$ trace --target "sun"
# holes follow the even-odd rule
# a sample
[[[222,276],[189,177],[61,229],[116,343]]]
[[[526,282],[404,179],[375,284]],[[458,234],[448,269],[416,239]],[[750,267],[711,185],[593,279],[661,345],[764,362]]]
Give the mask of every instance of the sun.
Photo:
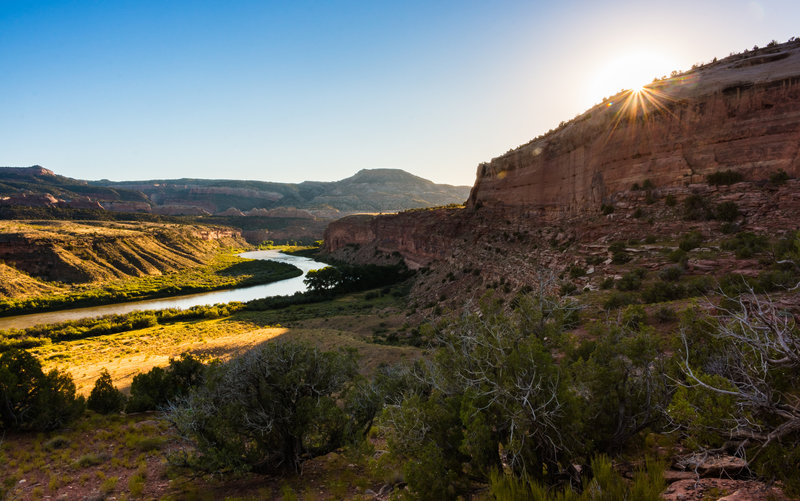
[[[594,77],[589,80],[589,90],[594,102],[599,102],[605,97],[612,96],[623,90],[639,93],[656,78],[669,74],[672,70],[676,69],[670,59],[657,52],[644,50],[609,56],[607,61],[603,62],[600,69]]]

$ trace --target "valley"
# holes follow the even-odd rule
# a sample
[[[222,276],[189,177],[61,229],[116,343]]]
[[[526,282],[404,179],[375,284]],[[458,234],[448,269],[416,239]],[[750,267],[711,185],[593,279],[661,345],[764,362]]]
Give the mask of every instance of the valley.
[[[56,214],[50,219],[20,217],[0,221],[2,314],[236,287],[296,277],[307,291],[220,304],[131,313],[0,332],[0,461],[0,498],[258,499],[633,500],[786,500],[800,497],[800,294],[800,42],[795,38],[711,61],[608,99],[538,138],[478,166],[475,183],[465,201],[421,197],[433,184],[391,169],[364,170],[341,182],[288,185],[242,181],[59,182],[72,190],[118,195],[118,202],[152,204],[148,212],[84,219],[65,217],[85,208],[12,206],[6,214]],[[309,238],[324,227],[322,245],[284,250],[332,265],[303,271],[283,263],[247,260],[234,255],[277,234],[250,217],[317,221]],[[31,168],[37,184],[56,175]],[[215,215],[185,217],[187,205]]]

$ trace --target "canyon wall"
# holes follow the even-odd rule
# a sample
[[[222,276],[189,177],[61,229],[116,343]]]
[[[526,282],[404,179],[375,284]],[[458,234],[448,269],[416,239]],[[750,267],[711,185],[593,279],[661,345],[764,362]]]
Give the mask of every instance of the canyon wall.
[[[694,193],[708,191],[706,175],[730,169],[741,173],[747,182],[761,182],[782,169],[790,177],[800,177],[800,42],[792,42],[732,56],[680,75],[650,84],[639,92],[623,92],[607,100],[551,132],[478,167],[477,177],[464,210],[415,211],[388,216],[359,216],[344,218],[331,224],[325,234],[325,249],[334,256],[356,262],[369,262],[373,253],[399,253],[411,267],[418,267],[450,255],[458,244],[495,232],[512,234],[545,227],[579,229],[585,239],[602,237],[612,219],[601,215],[601,206],[629,205],[633,185],[645,185],[658,197],[672,196],[680,201]],[[757,186],[740,188],[751,193],[750,198],[766,196]],[[706,195],[712,198],[723,195],[713,190]],[[553,230],[555,240],[562,231]]]
[[[479,166],[468,204],[472,207],[483,205],[535,209],[544,215],[557,216],[596,210],[601,204],[613,202],[613,195],[648,180],[655,186],[676,186],[702,182],[709,173],[730,169],[740,171],[749,179],[764,179],[781,168],[793,177],[800,174],[800,48],[795,43],[732,57],[682,75],[648,85],[642,91],[621,93],[598,105],[557,130]]]

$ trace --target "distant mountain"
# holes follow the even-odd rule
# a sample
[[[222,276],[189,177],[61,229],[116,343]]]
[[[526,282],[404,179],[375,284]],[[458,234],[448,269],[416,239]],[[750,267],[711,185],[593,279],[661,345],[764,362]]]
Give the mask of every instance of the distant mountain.
[[[469,193],[469,187],[438,184],[397,169],[365,169],[346,179],[334,182],[307,181],[298,184],[240,180],[181,179],[113,182],[108,180],[86,181],[60,176],[38,165],[24,168],[0,167],[0,205],[58,206],[80,208],[94,208],[125,212],[149,212],[172,215],[235,214],[242,213],[262,216],[287,208],[305,209],[307,214],[324,219],[329,219],[356,212],[388,212],[465,202]]]
[[[314,210],[332,210],[346,212],[381,212],[394,211],[464,202],[469,194],[469,187],[437,184],[399,169],[363,169],[353,176],[336,182],[324,182],[308,181],[297,184],[255,181],[188,179],[114,182],[104,180],[89,182],[93,185],[110,188],[138,191],[147,195],[155,210],[172,208],[179,211],[181,207],[195,207],[217,215],[231,208],[244,212],[256,209],[270,209],[282,207],[291,207]]]

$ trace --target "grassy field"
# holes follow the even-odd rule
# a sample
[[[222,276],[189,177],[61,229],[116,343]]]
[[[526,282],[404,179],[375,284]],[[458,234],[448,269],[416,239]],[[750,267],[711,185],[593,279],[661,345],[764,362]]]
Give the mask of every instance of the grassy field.
[[[421,350],[408,346],[391,346],[372,342],[377,333],[383,334],[403,328],[402,298],[366,292],[341,297],[330,301],[261,312],[239,311],[227,317],[186,321],[155,325],[119,333],[42,345],[30,350],[48,369],[57,368],[65,370],[72,375],[80,393],[87,395],[102,369],[106,367],[118,387],[127,388],[134,375],[168,363],[169,358],[187,352],[206,358],[227,359],[257,345],[277,338],[304,341],[326,350],[351,347],[356,349],[362,358],[360,366],[368,373],[379,364],[414,359],[419,356]]]
[[[277,478],[254,475],[223,479],[217,476],[201,476],[170,464],[167,458],[188,446],[157,413],[103,416],[89,412],[68,428],[50,433],[7,435],[0,443],[0,500],[4,494],[10,499],[79,498],[92,495],[125,499],[340,499],[356,496],[369,487],[377,492],[398,467],[384,464],[376,450],[386,449],[383,438],[373,434],[361,450],[343,450],[307,462],[302,476]],[[261,343],[282,339],[303,341],[328,351],[347,347],[358,351],[360,372],[368,375],[380,364],[416,360],[423,352],[416,347],[379,344],[386,334],[405,330],[405,297],[387,292],[370,291],[347,295],[328,301],[261,312],[240,311],[226,317],[176,322],[102,336],[44,345],[30,350],[48,369],[59,368],[72,374],[79,393],[87,396],[103,368],[108,370],[116,386],[126,392],[134,375],[168,363],[169,358],[188,352],[205,359],[228,359]]]

